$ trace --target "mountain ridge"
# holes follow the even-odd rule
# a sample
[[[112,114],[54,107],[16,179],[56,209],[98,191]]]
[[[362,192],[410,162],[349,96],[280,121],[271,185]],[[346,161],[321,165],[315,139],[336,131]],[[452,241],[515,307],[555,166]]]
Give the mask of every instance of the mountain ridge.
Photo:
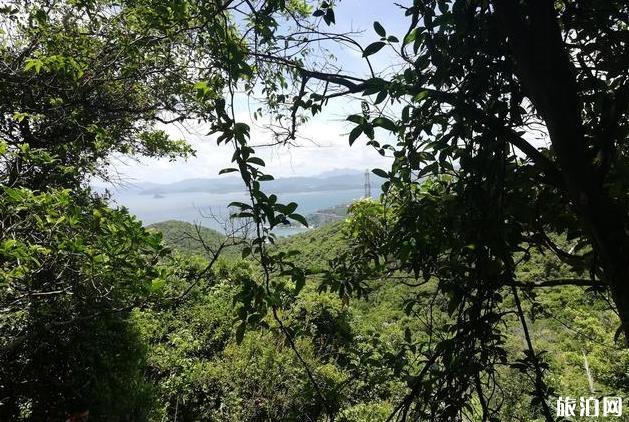
[[[329,191],[362,189],[364,185],[364,173],[359,171],[349,172],[344,170],[325,172],[316,176],[300,176],[280,178],[270,181],[264,182],[265,189],[277,193],[288,193],[322,191]],[[141,195],[150,195],[189,192],[201,192],[221,194],[226,193],[240,192],[244,190],[245,186],[240,178],[234,176],[219,178],[200,178],[188,179],[166,184],[158,184],[150,183],[146,186],[139,185]],[[377,191],[385,180],[370,173],[370,180],[372,189]]]

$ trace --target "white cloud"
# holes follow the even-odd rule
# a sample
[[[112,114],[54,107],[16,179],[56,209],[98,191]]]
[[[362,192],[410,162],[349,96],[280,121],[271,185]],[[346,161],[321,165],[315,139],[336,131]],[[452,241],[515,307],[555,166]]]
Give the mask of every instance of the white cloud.
[[[267,172],[277,177],[304,176],[314,175],[334,169],[363,169],[376,167],[385,168],[390,164],[390,159],[381,156],[373,148],[366,146],[364,140],[358,139],[352,147],[349,146],[347,133],[352,126],[334,116],[331,111],[299,128],[302,139],[298,140],[296,146],[288,146],[256,147],[256,154],[265,161]],[[194,125],[178,126],[170,125],[163,128],[173,137],[186,139],[197,152],[195,157],[173,161],[165,159],[142,159],[118,158],[113,165],[123,180],[129,183],[151,182],[156,183],[168,183],[191,178],[211,178],[218,177],[218,173],[222,168],[230,167],[233,150],[230,145],[216,145],[215,137],[206,135],[207,129],[202,126]],[[251,140],[255,145],[270,144],[273,140],[271,134],[261,126],[250,121],[247,115],[243,114],[237,118],[251,124]],[[337,106],[330,110],[336,110],[338,116],[349,114],[349,110],[340,110],[344,107]]]

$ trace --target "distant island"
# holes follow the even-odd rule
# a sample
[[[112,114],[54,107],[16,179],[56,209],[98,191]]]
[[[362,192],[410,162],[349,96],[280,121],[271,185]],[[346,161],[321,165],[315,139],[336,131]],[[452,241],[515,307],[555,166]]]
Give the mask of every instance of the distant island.
[[[348,169],[326,172],[316,176],[279,178],[265,182],[265,191],[276,193],[298,193],[332,191],[336,191],[356,189],[362,189],[364,185],[364,171]],[[241,192],[245,189],[242,180],[237,177],[220,177],[218,178],[201,178],[189,179],[167,184],[158,184],[152,183],[140,184],[137,188],[140,195],[151,195],[158,198],[165,194],[192,192],[198,192],[219,194]],[[374,192],[378,190],[385,180],[371,174],[371,187]]]
[[[307,215],[306,219],[310,227],[315,228],[321,227],[331,223],[337,222],[343,220],[347,215],[348,209],[350,204],[340,204],[335,206],[319,210],[316,211]]]

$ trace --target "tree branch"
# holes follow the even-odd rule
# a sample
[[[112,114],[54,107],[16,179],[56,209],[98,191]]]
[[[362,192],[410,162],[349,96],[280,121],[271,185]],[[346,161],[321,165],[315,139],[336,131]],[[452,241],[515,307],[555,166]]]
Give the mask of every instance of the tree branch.
[[[510,286],[524,288],[544,288],[548,287],[571,286],[594,287],[605,287],[607,286],[603,281],[587,279],[569,278],[563,278],[559,279],[553,279],[537,281],[514,281],[507,284]]]

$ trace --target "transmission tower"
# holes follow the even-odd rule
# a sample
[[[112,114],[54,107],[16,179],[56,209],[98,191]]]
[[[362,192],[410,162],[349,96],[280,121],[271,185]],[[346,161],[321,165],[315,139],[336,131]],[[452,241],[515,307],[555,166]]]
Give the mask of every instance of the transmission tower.
[[[370,177],[370,173],[369,169],[366,169],[364,175],[364,197],[367,198],[371,198],[371,190]]]

